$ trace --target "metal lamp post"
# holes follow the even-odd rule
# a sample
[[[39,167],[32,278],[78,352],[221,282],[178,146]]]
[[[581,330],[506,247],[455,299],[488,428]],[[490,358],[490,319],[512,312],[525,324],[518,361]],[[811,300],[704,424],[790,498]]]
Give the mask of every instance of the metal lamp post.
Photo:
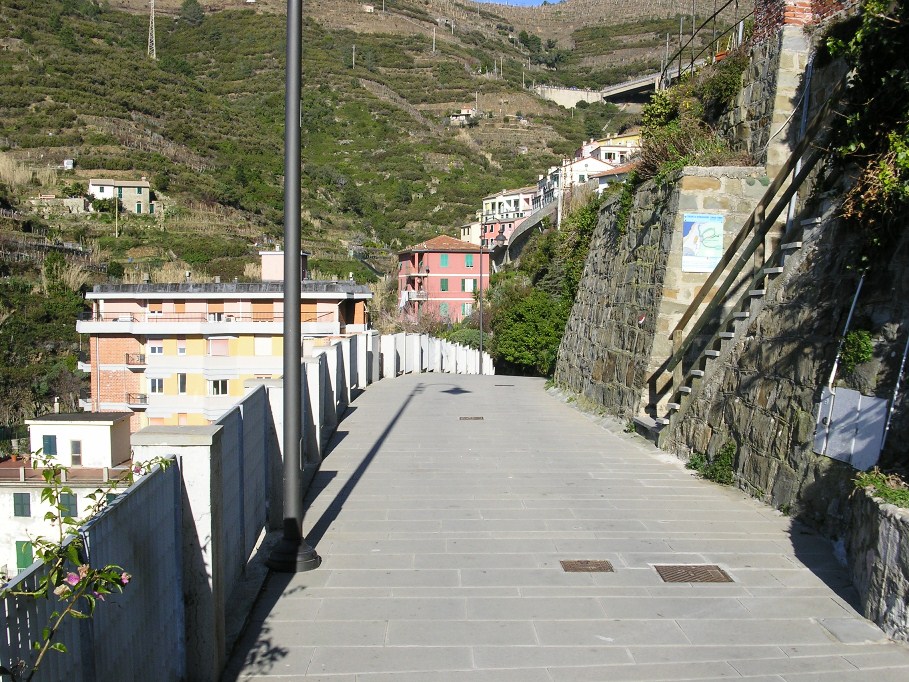
[[[301,318],[300,311],[302,271],[300,255],[301,231],[301,144],[300,131],[302,63],[302,0],[288,0],[287,15],[285,130],[284,241],[284,306],[283,405],[284,505],[283,536],[266,561],[267,566],[277,571],[294,573],[315,569],[321,564],[321,558],[304,540],[302,534],[303,505],[301,480],[302,466]]]
[[[484,332],[483,325],[483,260],[484,250],[482,233],[480,240],[479,287],[478,297],[479,315],[479,375],[483,375],[483,336]]]

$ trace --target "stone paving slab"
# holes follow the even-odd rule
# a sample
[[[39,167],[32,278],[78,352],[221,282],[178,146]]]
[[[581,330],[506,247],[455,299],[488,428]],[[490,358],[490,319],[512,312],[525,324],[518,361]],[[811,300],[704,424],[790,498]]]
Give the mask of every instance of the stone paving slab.
[[[909,679],[909,648],[887,641],[880,630],[853,611],[854,594],[827,541],[738,491],[697,479],[676,460],[607,420],[583,414],[546,391],[540,379],[417,374],[379,382],[363,393],[345,418],[308,495],[304,530],[324,560],[320,568],[305,574],[269,576],[223,680],[337,682],[516,682],[749,679],[753,682],[904,681]],[[654,564],[719,564],[735,582],[721,584],[663,583]],[[608,559],[613,573],[565,573],[559,562],[566,559]],[[459,416],[484,416],[483,421],[461,421]]]

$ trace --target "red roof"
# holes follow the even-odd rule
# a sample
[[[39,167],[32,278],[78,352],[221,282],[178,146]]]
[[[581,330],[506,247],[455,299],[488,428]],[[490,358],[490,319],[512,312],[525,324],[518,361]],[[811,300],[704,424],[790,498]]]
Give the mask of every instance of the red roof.
[[[600,173],[590,175],[590,179],[619,175],[628,173],[638,165],[637,162],[631,162]]]
[[[480,252],[480,246],[445,235],[441,235],[409,247],[399,253],[426,252]]]

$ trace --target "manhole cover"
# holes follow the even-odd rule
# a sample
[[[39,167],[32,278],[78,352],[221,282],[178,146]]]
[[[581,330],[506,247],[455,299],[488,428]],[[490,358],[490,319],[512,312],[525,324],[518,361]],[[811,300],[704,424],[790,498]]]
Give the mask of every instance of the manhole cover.
[[[655,568],[664,582],[681,583],[695,582],[702,583],[717,583],[734,582],[727,573],[715,565],[656,565]]]
[[[561,560],[560,563],[565,572],[614,572],[613,566],[609,561],[601,560]]]
[[[484,417],[480,416],[462,416],[458,419],[464,421],[477,420],[484,420]]]

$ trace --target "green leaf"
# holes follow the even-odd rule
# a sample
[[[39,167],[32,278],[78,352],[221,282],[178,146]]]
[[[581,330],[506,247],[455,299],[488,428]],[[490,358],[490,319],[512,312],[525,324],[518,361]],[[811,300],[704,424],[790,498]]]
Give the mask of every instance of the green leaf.
[[[49,648],[62,653],[67,653],[67,649],[65,645],[61,642],[57,642],[52,644]]]

